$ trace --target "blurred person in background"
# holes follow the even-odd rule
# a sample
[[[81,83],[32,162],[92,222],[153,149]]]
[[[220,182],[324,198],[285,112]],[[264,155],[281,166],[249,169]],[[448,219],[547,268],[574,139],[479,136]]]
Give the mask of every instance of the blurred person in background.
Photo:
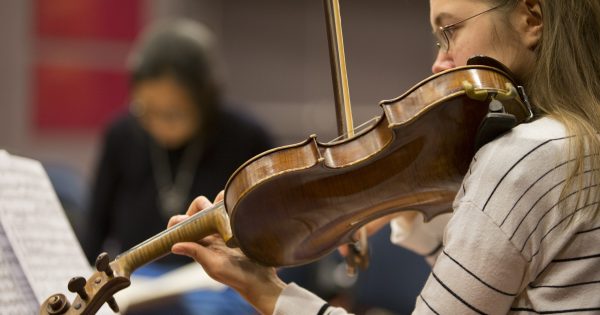
[[[83,248],[91,262],[101,251],[108,251],[113,256],[138,244],[163,230],[170,216],[185,210],[196,195],[214,195],[224,187],[229,176],[248,159],[271,148],[271,140],[263,128],[224,104],[220,91],[221,85],[213,36],[209,30],[199,23],[187,20],[174,20],[156,23],[143,33],[130,56],[129,67],[131,83],[131,110],[113,122],[106,130],[94,180]],[[202,292],[184,297],[184,302],[164,307],[163,311],[154,308],[150,314],[243,314],[255,312],[230,289],[225,292]],[[171,254],[139,270],[142,274],[159,275],[192,261]]]

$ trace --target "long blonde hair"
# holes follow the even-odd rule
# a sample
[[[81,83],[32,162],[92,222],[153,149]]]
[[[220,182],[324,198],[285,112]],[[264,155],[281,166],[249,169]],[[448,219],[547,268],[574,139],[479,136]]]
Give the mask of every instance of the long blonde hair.
[[[540,0],[543,23],[542,39],[535,50],[537,61],[524,84],[531,101],[541,114],[550,116],[563,123],[568,133],[575,136],[570,142],[570,156],[575,159],[561,194],[561,200],[575,189],[580,189],[576,203],[592,204],[599,201],[598,189],[584,189],[584,176],[579,176],[591,167],[591,183],[600,184],[600,140],[598,136],[600,129],[600,0]],[[504,8],[508,12],[523,0],[489,0],[495,5],[506,4]],[[600,214],[597,204],[591,211],[585,211],[578,219],[594,219]],[[586,156],[590,156],[587,163]]]

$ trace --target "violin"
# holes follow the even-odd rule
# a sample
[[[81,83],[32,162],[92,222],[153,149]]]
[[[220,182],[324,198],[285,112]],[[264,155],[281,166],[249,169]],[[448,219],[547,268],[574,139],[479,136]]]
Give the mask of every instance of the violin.
[[[373,220],[392,213],[405,210],[421,211],[426,221],[451,209],[451,205],[477,148],[492,138],[487,131],[491,128],[494,135],[532,118],[532,111],[524,95],[510,75],[502,66],[487,58],[475,58],[469,65],[445,71],[425,79],[397,98],[380,102],[382,114],[352,136],[323,144],[313,134],[303,142],[273,149],[254,157],[236,170],[226,184],[224,200],[198,213],[121,254],[111,261],[106,254],[101,254],[96,263],[96,271],[88,278],[79,277],[71,279],[68,289],[78,294],[72,304],[61,294],[52,295],[41,305],[40,314],[94,314],[106,301],[115,312],[118,308],[112,296],[130,284],[130,276],[136,269],[169,253],[174,243],[199,240],[209,235],[219,233],[229,247],[239,247],[246,256],[266,266],[296,266],[316,260],[340,246],[354,241],[353,236],[358,229]],[[509,121],[508,128],[498,122]]]
[[[429,77],[398,98],[380,102],[383,112],[372,125],[349,139],[331,143],[320,143],[314,135],[301,143],[273,149],[256,156],[237,169],[227,183],[223,201],[160,233],[118,256],[110,262],[105,254],[100,255],[96,264],[98,270],[87,281],[83,278],[72,278],[68,289],[79,294],[71,308],[63,295],[53,295],[43,303],[40,314],[94,314],[105,301],[109,301],[114,293],[128,286],[131,273],[138,268],[167,254],[175,243],[198,240],[218,232],[230,247],[238,247],[250,258],[267,266],[294,266],[314,261],[343,244],[351,242],[353,233],[364,224],[391,213],[404,210],[416,210],[422,212],[426,220],[448,211],[475,152],[476,134],[493,101],[500,102],[506,113],[513,115],[518,123],[531,119],[531,110],[521,99],[511,78],[501,69],[482,64],[452,69]]]

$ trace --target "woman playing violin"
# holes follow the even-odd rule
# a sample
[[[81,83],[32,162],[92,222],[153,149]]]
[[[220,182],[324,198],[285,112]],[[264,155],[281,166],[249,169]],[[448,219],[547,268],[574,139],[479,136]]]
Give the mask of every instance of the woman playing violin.
[[[600,312],[600,217],[598,192],[600,157],[600,141],[597,135],[600,123],[600,0],[430,0],[430,21],[440,49],[431,70],[436,73],[466,64],[468,58],[475,55],[490,56],[505,64],[525,88],[537,113],[535,120],[520,125],[484,146],[476,153],[453,205],[453,216],[445,228],[443,245],[437,253],[431,274],[416,302],[415,314],[432,314],[581,313],[588,314]],[[276,275],[275,270],[250,261],[239,251],[226,247],[220,238],[212,236],[195,243],[178,243],[172,247],[173,253],[192,257],[202,265],[211,276],[237,290],[263,314],[347,314],[343,309],[332,307],[318,297],[294,284],[283,283]],[[187,216],[211,206],[211,202],[200,196],[190,205]],[[170,226],[185,219],[185,215],[171,218]]]

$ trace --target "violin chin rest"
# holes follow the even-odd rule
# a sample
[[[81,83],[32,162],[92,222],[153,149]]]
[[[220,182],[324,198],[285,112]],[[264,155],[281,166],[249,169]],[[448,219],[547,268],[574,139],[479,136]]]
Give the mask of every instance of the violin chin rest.
[[[496,68],[504,72],[509,75],[510,78],[517,79],[509,68],[499,61],[493,58],[487,56],[481,55],[471,56],[467,61],[467,66],[476,65],[490,66],[491,67]]]

